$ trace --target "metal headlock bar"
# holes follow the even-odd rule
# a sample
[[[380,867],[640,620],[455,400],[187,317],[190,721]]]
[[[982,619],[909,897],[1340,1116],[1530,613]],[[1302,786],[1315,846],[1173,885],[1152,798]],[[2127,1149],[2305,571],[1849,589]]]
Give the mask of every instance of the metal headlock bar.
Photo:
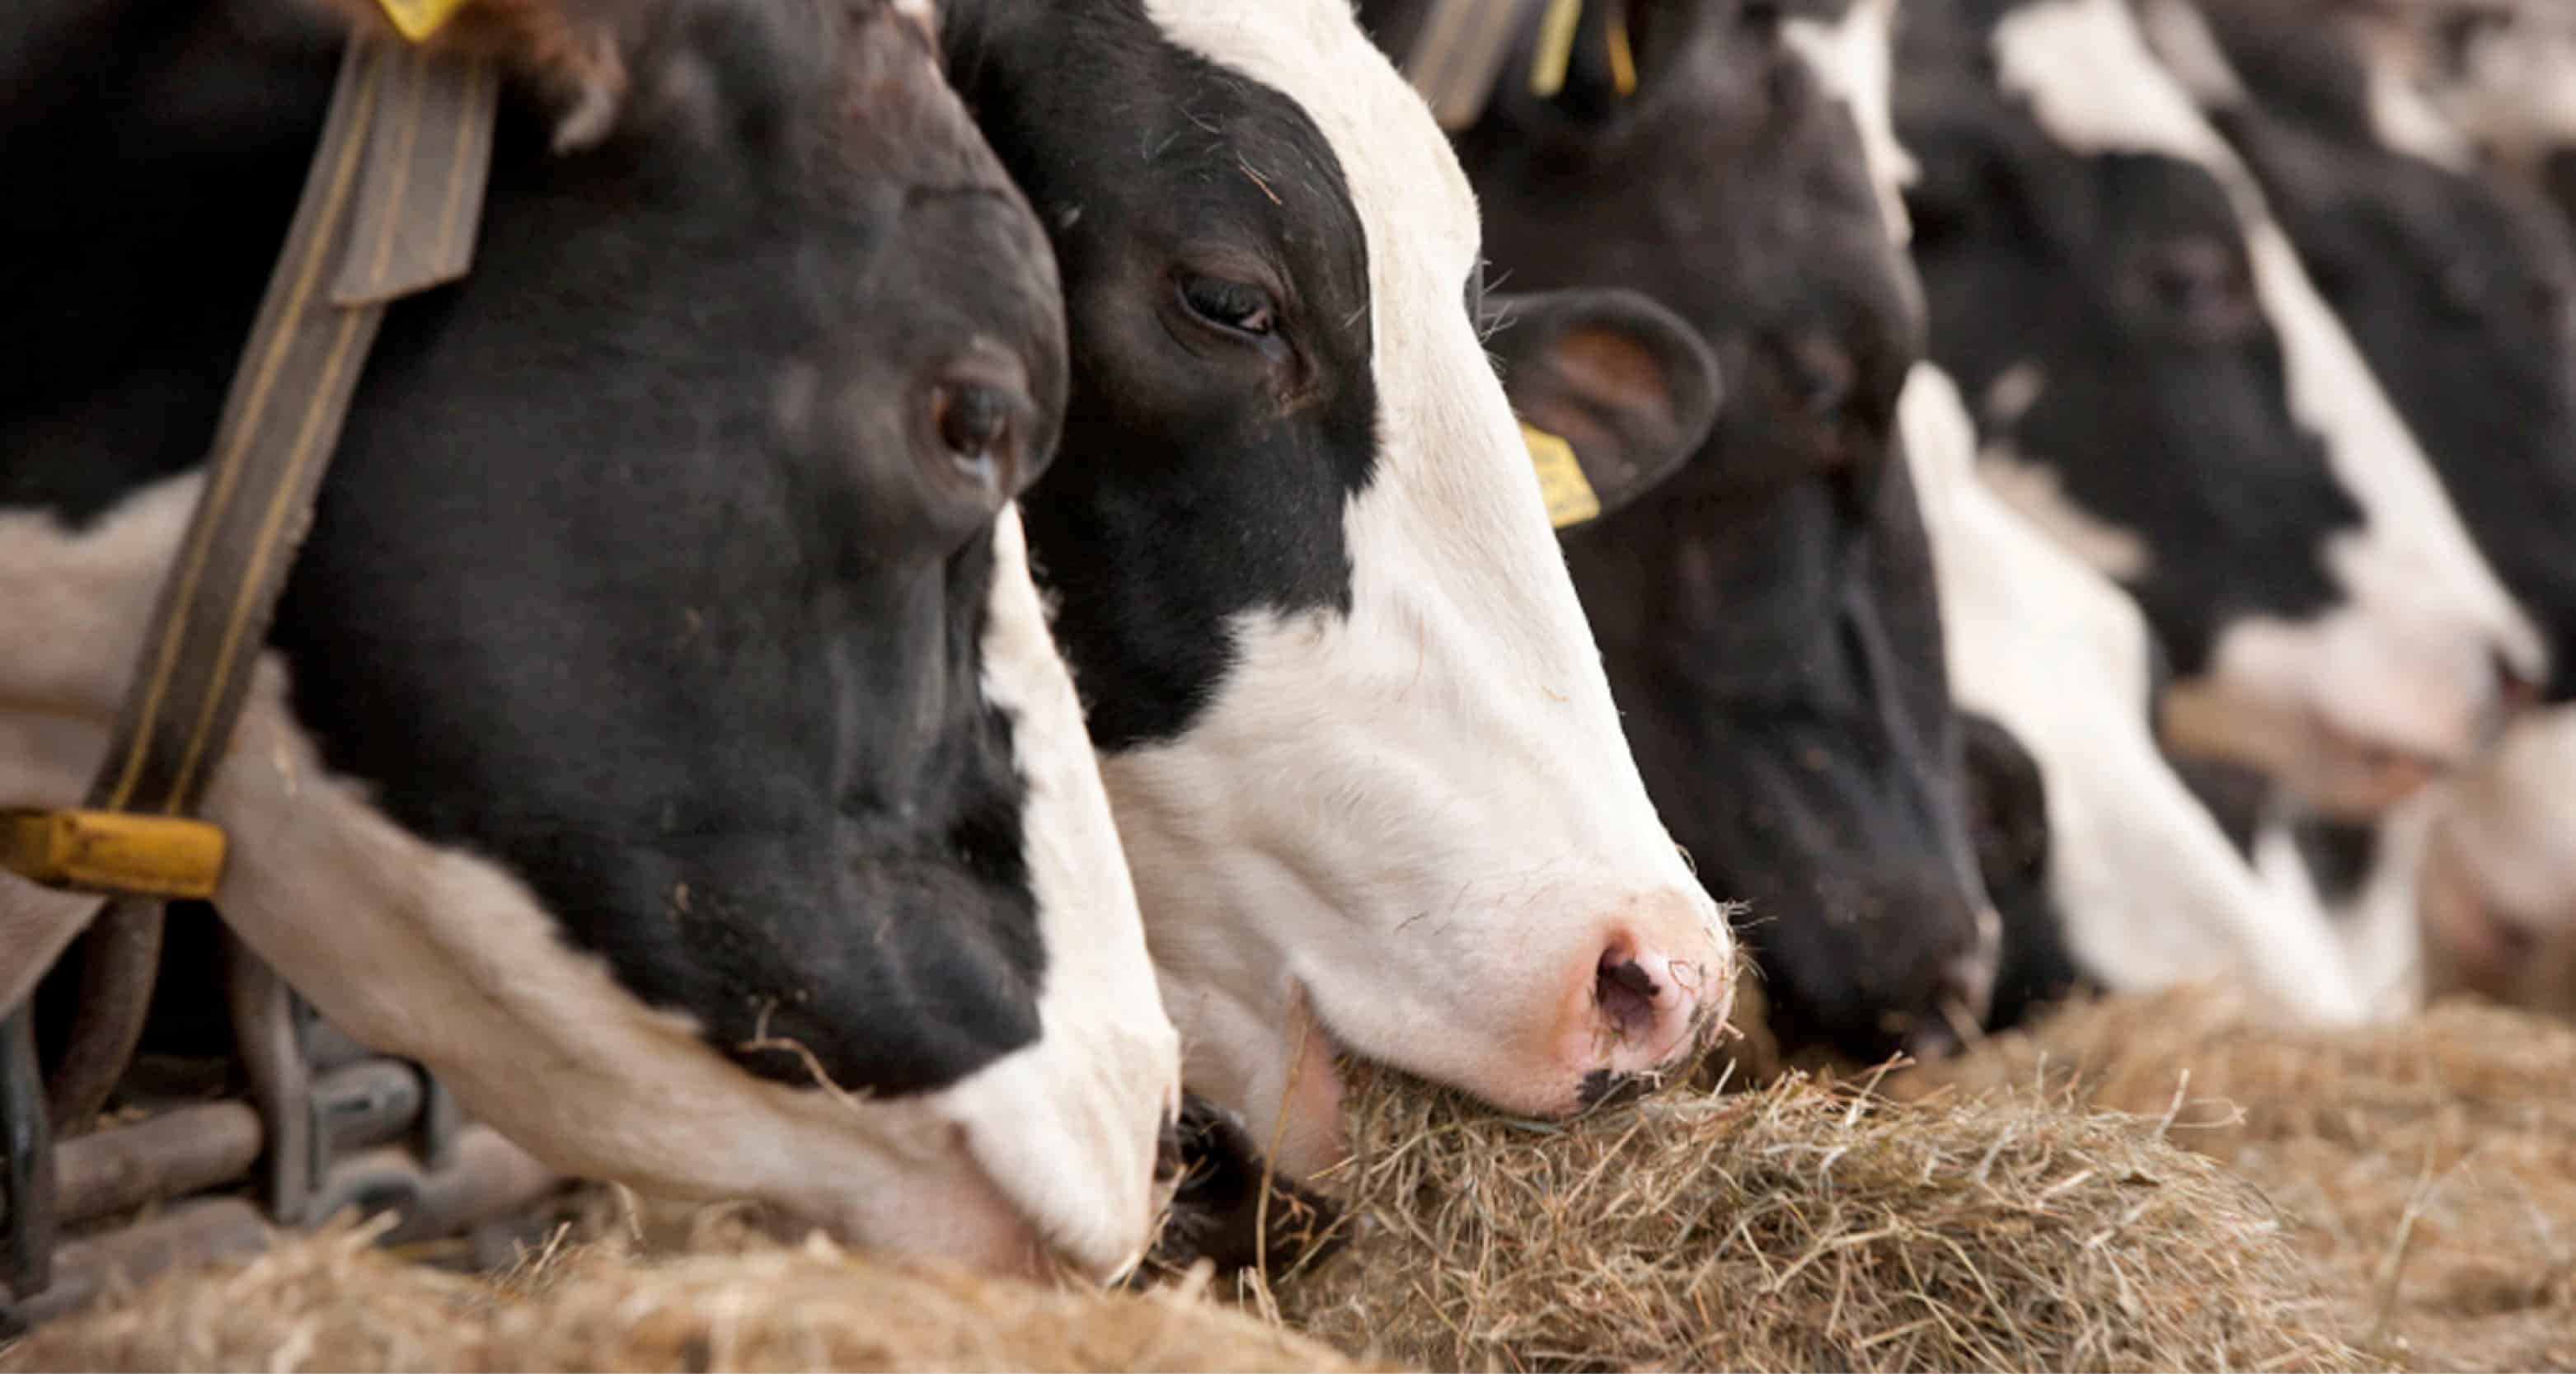
[[[194,815],[232,736],[267,630],[378,326],[392,301],[460,278],[469,268],[489,167],[500,77],[490,62],[417,49],[464,0],[385,0],[406,41],[352,38],[290,230],[232,382],[191,523],[165,581],[105,762],[81,808],[0,811],[0,867],[32,881],[107,899],[85,933],[74,1025],[49,1085],[40,1066],[31,1000],[0,1015],[0,1333],[87,1302],[113,1270],[136,1278],[175,1259],[259,1247],[275,1227],[310,1227],[351,1206],[404,1213],[392,1239],[444,1234],[535,1199],[553,1176],[487,1128],[465,1124],[453,1098],[416,1064],[377,1056],[330,1030],[244,942],[225,932],[224,995],[251,1101],[184,1104],[132,1124],[89,1129],[127,1072],[153,999],[168,899],[216,897],[227,853],[224,832]],[[64,1230],[182,1197],[147,1222],[65,1240]],[[238,1185],[255,1173],[262,1210],[237,1197],[191,1195]]]

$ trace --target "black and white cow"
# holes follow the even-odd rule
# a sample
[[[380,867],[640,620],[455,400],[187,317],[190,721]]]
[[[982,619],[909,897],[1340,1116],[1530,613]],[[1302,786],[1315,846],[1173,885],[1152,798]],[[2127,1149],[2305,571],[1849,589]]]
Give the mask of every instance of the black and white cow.
[[[1426,107],[1355,25],[1346,0],[957,1],[941,16],[952,78],[1049,230],[1064,277],[1073,377],[1062,457],[1026,503],[1033,556],[1086,702],[1169,1008],[1185,1034],[1187,1077],[1301,1173],[1339,1152],[1337,1050],[1395,1064],[1520,1111],[1560,1114],[1680,1055],[1731,995],[1732,940],[1647,799],[1508,402],[1477,334],[1479,231],[1470,189]]]
[[[1961,707],[1970,822],[1986,887],[2002,920],[2003,946],[1989,1028],[2007,1027],[2088,985],[2140,990],[2192,978],[2237,977],[2302,1019],[2331,1023],[2359,1020],[2365,1009],[2350,981],[2330,975],[2335,953],[2320,911],[2283,911],[2158,749],[2152,730],[2153,695],[2166,674],[2136,601],[1997,498],[1975,475],[1976,430],[1952,382],[1935,364],[1917,362],[1899,404],[1899,422],[1933,552],[1951,687]],[[1786,24],[1787,35],[1854,115],[1892,237],[1902,245],[1912,233],[1902,194],[1917,170],[1891,128],[1890,0],[1807,0]]]
[[[1010,501],[1051,458],[1068,381],[1056,274],[1043,233],[948,89],[917,5],[661,0],[615,6],[510,6],[579,56],[570,122],[522,80],[506,93],[478,258],[465,281],[398,304],[385,322],[206,813],[233,837],[223,916],[336,1024],[377,1048],[422,1059],[469,1108],[558,1168],[685,1195],[757,1195],[874,1244],[1022,1266],[1048,1246],[1101,1273],[1141,1253],[1158,1203],[1157,1142],[1179,1107],[1180,1059],[1071,680],[1051,642]],[[0,168],[11,188],[0,318],[20,341],[0,395],[0,804],[72,805],[95,768],[193,500],[218,409],[312,152],[344,29],[303,6],[44,5],[7,16],[13,78],[0,102]],[[22,998],[90,904],[0,877],[0,1004]]]
[[[2576,524],[2576,247],[2554,209],[2525,186],[2483,173],[2470,140],[2418,94],[2381,29],[2308,0],[2147,0],[2151,34],[2172,35],[2164,55],[2256,178],[2302,263],[2421,444],[2482,554],[2549,642],[2554,671],[2545,696],[2554,701],[2576,696],[2576,543],[2565,536]],[[2210,44],[2189,42],[2195,19]]]
[[[1745,902],[1738,924],[1760,967],[1770,1028],[1786,1049],[1818,1045],[1870,1059],[1902,1046],[1937,1053],[1982,1018],[1993,973],[1995,930],[1965,826],[1958,732],[1943,671],[1941,618],[1911,475],[1895,448],[1896,397],[1920,346],[1920,304],[1884,228],[1857,129],[1785,36],[1778,4],[1615,0],[1583,6],[1562,83],[1542,94],[1528,79],[1544,30],[1536,13],[1525,19],[1482,116],[1454,140],[1483,207],[1491,268],[1516,287],[1621,286],[1648,294],[1689,321],[1716,350],[1730,393],[1715,429],[1681,472],[1623,511],[1568,534],[1565,547],[1653,796],[1712,894]],[[1389,52],[1409,51],[1433,7],[1411,0],[1362,5],[1362,17]]]
[[[1975,401],[1984,433],[1979,476],[2063,543],[2137,595],[2177,673],[2161,709],[2167,743],[2186,752],[2238,759],[2272,773],[2319,807],[2366,816],[2470,757],[2491,737],[2516,686],[2545,670],[2542,642],[2470,541],[2419,446],[2309,280],[2243,167],[2151,54],[2122,0],[1918,0],[1900,10],[1897,127],[1922,172],[1907,196],[1930,309],[1932,352]]]
[[[2576,524],[2576,249],[2559,214],[2518,178],[2494,175],[2478,145],[2428,94],[2395,17],[2313,0],[2148,0],[2149,34],[2262,184],[2292,243],[2424,446],[2470,533],[2521,605],[2549,638],[2556,670],[2545,697],[2562,702],[2576,686],[2576,550],[2566,535]],[[2367,829],[2276,808],[2258,824],[2254,843],[2276,882],[2309,889],[2342,918],[2371,978],[2404,987],[2431,971],[2428,992],[2460,980],[2541,1003],[2576,1003],[2564,964],[2576,941],[2576,908],[2559,895],[2576,886],[2576,856],[2559,833],[2559,801],[2531,783],[2564,759],[2565,722],[2537,721],[2510,730],[2456,791]]]

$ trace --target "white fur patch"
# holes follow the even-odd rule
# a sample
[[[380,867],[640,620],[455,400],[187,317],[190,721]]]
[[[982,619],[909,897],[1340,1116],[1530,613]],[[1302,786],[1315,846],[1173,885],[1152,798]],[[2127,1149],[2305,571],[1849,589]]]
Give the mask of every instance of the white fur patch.
[[[2136,8],[2141,32],[2155,54],[2203,110],[2235,106],[2246,99],[2246,91],[2193,0],[2140,0]]]
[[[2431,105],[2392,52],[2373,46],[2366,65],[2368,110],[2374,134],[2385,148],[2403,152],[2457,172],[2470,173],[2476,168],[2476,152],[2463,133]]]
[[[2006,441],[1988,442],[1978,456],[1976,470],[1980,485],[2093,570],[2116,580],[2131,580],[2143,575],[2152,564],[2150,548],[2137,533],[2095,516],[2064,495],[2058,472],[2049,466],[2020,458]]]
[[[1890,72],[1893,16],[1897,0],[1851,0],[1841,19],[1831,26],[1807,19],[1792,19],[1782,27],[1787,40],[1817,73],[1824,89],[1847,105],[1860,133],[1884,219],[1899,246],[1910,241],[1910,222],[1902,190],[1913,183],[1920,170],[1894,134]]]
[[[335,1023],[369,1045],[427,1062],[472,1112],[556,1168],[681,1196],[760,1196],[872,1244],[1009,1264],[1026,1258],[1028,1216],[1079,1263],[1105,1273],[1140,1253],[1156,1198],[1151,1178],[1159,1120],[1178,1098],[1175,1034],[1156,1006],[1136,912],[1062,664],[1048,653],[1013,519],[1000,535],[985,688],[1012,715],[1032,797],[1029,853],[1051,965],[1040,1041],[939,1093],[865,1105],[758,1081],[712,1052],[685,1019],[642,1006],[594,959],[571,952],[532,893],[492,861],[418,840],[374,807],[360,787],[329,772],[287,708],[285,670],[273,654],[259,665],[234,745],[206,798],[205,813],[233,838],[219,903],[229,924]],[[0,641],[21,647],[0,660],[0,805],[74,803],[100,758],[157,589],[200,485],[192,475],[143,491],[79,535],[33,513],[0,513]],[[0,876],[9,940],[0,959],[0,990],[23,990],[87,908]]]
[[[2005,88],[2026,96],[2050,137],[2077,151],[2141,150],[2186,159],[2204,167],[2226,188],[2245,226],[2258,298],[2284,345],[2293,418],[2323,438],[2334,476],[2363,508],[2364,526],[2326,550],[2349,604],[2320,622],[2238,624],[2221,638],[2214,670],[2234,694],[2324,722],[2335,733],[2450,761],[2474,749],[2496,686],[2490,656],[2498,653],[2529,678],[2544,675],[2543,641],[2477,552],[2427,459],[2341,325],[2316,292],[2249,175],[2168,71],[2154,60],[2120,0],[2041,0],[2017,10],[1998,26],[1993,43]]]
[[[1731,939],[1647,801],[1514,419],[1460,298],[1479,246],[1475,206],[1465,178],[1424,104],[1357,27],[1345,0],[1150,0],[1149,11],[1170,41],[1289,96],[1330,141],[1366,234],[1379,416],[1378,472],[1344,517],[1354,570],[1350,616],[1249,614],[1231,627],[1240,653],[1219,695],[1183,739],[1131,752],[1105,765],[1171,1010],[1185,1030],[1190,1081],[1268,1132],[1285,1092],[1293,1048],[1288,1010],[1301,987],[1330,1033],[1349,1047],[1529,1110],[1565,1108],[1588,1067],[1645,1067],[1663,1056],[1655,1045],[1595,1045],[1594,964],[1622,939],[1683,965],[1713,999],[1733,968]]]
[[[2536,0],[2513,8],[2472,33],[2456,65],[2423,60],[2418,69],[2438,107],[2468,134],[2514,160],[2527,160],[2576,142],[2576,8],[2551,0]]]

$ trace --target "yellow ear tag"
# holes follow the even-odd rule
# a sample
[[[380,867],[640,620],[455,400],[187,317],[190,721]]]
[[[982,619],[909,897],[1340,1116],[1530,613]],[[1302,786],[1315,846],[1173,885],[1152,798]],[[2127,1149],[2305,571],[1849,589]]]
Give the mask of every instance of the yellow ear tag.
[[[378,0],[381,6],[391,21],[404,38],[415,44],[425,41],[446,25],[471,0]]]
[[[1572,51],[1583,7],[1583,0],[1551,0],[1543,18],[1531,68],[1529,88],[1532,95],[1549,100],[1561,91],[1569,68]]]
[[[1607,23],[1605,40],[1616,93],[1623,98],[1633,95],[1638,85],[1633,53],[1622,8],[1614,7]]]
[[[1585,476],[1570,444],[1561,437],[1522,421],[1520,427],[1537,476],[1553,528],[1562,529],[1588,520],[1601,513],[1600,501]]]

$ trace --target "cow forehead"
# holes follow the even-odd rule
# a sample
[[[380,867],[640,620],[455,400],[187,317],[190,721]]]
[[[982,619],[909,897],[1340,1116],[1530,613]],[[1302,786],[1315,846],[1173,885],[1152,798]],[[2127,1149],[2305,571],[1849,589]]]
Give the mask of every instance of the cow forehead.
[[[1413,271],[1427,272],[1447,290],[1463,284],[1478,252],[1479,230],[1472,190],[1427,107],[1356,24],[1347,0],[1285,0],[1257,5],[1233,0],[1148,0],[1147,12],[1168,40],[1211,62],[1268,86],[1294,102],[1321,131],[1341,167],[1350,197],[1369,238],[1371,287],[1380,294]]]
[[[1786,38],[1817,75],[1826,92],[1846,103],[1859,130],[1874,189],[1893,236],[1900,245],[1910,238],[1910,222],[1901,192],[1916,179],[1917,165],[1896,138],[1892,113],[1891,36],[1894,0],[1849,0],[1835,19],[1795,17],[1783,27]]]
[[[2041,128],[2057,143],[2079,153],[2136,152],[2164,154],[2224,174],[2235,161],[2178,81],[2151,57],[2122,0],[2039,0],[2013,10],[1996,25],[1991,42],[2002,88],[2027,99]]]

